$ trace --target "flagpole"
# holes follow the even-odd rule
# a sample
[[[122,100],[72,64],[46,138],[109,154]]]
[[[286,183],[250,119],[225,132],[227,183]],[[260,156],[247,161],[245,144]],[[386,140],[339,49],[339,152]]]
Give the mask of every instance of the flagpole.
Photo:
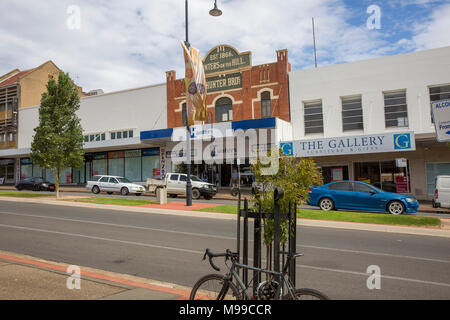
[[[192,194],[191,171],[191,147],[190,132],[190,128],[188,120],[188,113],[187,102],[186,105],[186,110],[185,114],[186,120],[186,160],[187,170],[186,193],[186,206],[192,206]],[[186,46],[189,50],[190,44],[189,45],[188,29],[188,0],[185,0],[185,12],[186,42]]]

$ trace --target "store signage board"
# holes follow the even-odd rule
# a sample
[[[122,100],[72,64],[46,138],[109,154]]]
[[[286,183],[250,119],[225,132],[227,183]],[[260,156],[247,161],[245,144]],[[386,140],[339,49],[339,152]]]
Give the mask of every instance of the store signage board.
[[[400,132],[398,133],[391,133],[367,135],[338,137],[307,140],[300,140],[280,143],[284,156],[307,157],[312,157],[336,155],[359,154],[374,153],[389,152],[416,151],[414,132]]]
[[[405,158],[397,158],[396,161],[396,166],[400,168],[406,168],[407,166],[407,159]]]
[[[210,140],[218,138],[227,137],[232,137],[233,135],[232,122],[223,122],[225,123],[220,123],[200,125],[196,125],[190,126],[190,136],[191,140]],[[185,127],[173,128],[172,141],[186,141],[186,131]]]
[[[208,93],[235,89],[242,88],[242,74],[240,72],[236,73],[215,76],[213,77],[209,77],[206,79],[207,83],[207,91]]]
[[[237,49],[227,45],[219,45],[209,51],[205,58],[203,62],[205,71],[205,74],[209,74],[234,70],[251,66],[251,52],[240,53]]]
[[[450,99],[445,99],[447,100],[433,101],[431,104],[432,115],[434,122],[436,134],[437,141],[442,142],[446,142],[450,141]]]

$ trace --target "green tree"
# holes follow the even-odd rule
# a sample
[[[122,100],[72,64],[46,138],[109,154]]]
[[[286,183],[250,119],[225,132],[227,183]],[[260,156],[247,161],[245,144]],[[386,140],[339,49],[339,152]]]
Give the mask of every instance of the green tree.
[[[263,175],[263,168],[267,167],[259,160],[251,166],[255,176],[255,180],[257,187],[257,193],[253,195],[251,201],[255,211],[261,205],[262,212],[273,212],[274,208],[274,187],[281,187],[284,191],[284,197],[279,201],[281,213],[288,213],[290,204],[295,204],[300,205],[305,204],[308,198],[308,188],[314,184],[318,185],[322,184],[322,176],[320,170],[312,159],[306,158],[298,158],[283,155],[279,159],[278,170],[272,175]],[[267,249],[267,254],[270,245],[273,241],[273,219],[264,219],[264,243]],[[286,244],[288,237],[288,233],[289,227],[287,219],[282,219],[281,224],[281,232],[280,236],[281,244]],[[269,152],[269,158],[276,159],[277,157],[272,158]]]
[[[31,147],[31,158],[33,162],[38,164],[43,168],[52,170],[56,178],[55,186],[57,198],[59,198],[59,194],[60,174],[65,167],[80,168],[84,165],[83,134],[81,124],[76,112],[79,108],[79,99],[77,87],[73,83],[68,74],[60,72],[57,81],[50,79],[47,84],[47,91],[42,94],[39,112],[39,125],[34,129],[35,133]]]

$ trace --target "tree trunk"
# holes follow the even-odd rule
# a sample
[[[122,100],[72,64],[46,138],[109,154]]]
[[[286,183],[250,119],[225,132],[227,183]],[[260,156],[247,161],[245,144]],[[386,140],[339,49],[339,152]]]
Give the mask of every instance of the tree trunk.
[[[56,178],[55,180],[55,184],[56,198],[58,199],[60,198],[59,193],[60,176],[60,170],[58,167],[55,171]]]

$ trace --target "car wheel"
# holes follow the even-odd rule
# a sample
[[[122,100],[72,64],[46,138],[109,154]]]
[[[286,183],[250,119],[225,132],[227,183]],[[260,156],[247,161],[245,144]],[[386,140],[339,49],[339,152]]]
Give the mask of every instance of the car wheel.
[[[99,194],[100,192],[100,190],[98,186],[93,186],[92,191],[94,194]]]
[[[404,213],[405,211],[405,206],[399,201],[393,201],[388,204],[388,212],[391,214],[396,215],[400,215]]]
[[[192,192],[192,198],[196,200],[200,199],[200,197],[201,195],[199,190],[197,189],[193,189]]]
[[[112,192],[107,192],[108,195],[112,195],[114,193]]]
[[[438,208],[438,204],[435,202],[435,199],[432,199],[432,207],[434,208]]]
[[[235,197],[236,196],[239,194],[239,189],[237,187],[233,187],[230,192],[231,195]]]
[[[320,209],[324,211],[329,211],[333,209],[334,207],[334,203],[332,199],[328,198],[324,198],[320,200],[319,205]]]
[[[124,187],[121,189],[121,194],[125,196],[129,194],[129,192],[128,188]]]
[[[23,189],[22,185],[18,185],[17,188],[17,190],[21,191]]]

